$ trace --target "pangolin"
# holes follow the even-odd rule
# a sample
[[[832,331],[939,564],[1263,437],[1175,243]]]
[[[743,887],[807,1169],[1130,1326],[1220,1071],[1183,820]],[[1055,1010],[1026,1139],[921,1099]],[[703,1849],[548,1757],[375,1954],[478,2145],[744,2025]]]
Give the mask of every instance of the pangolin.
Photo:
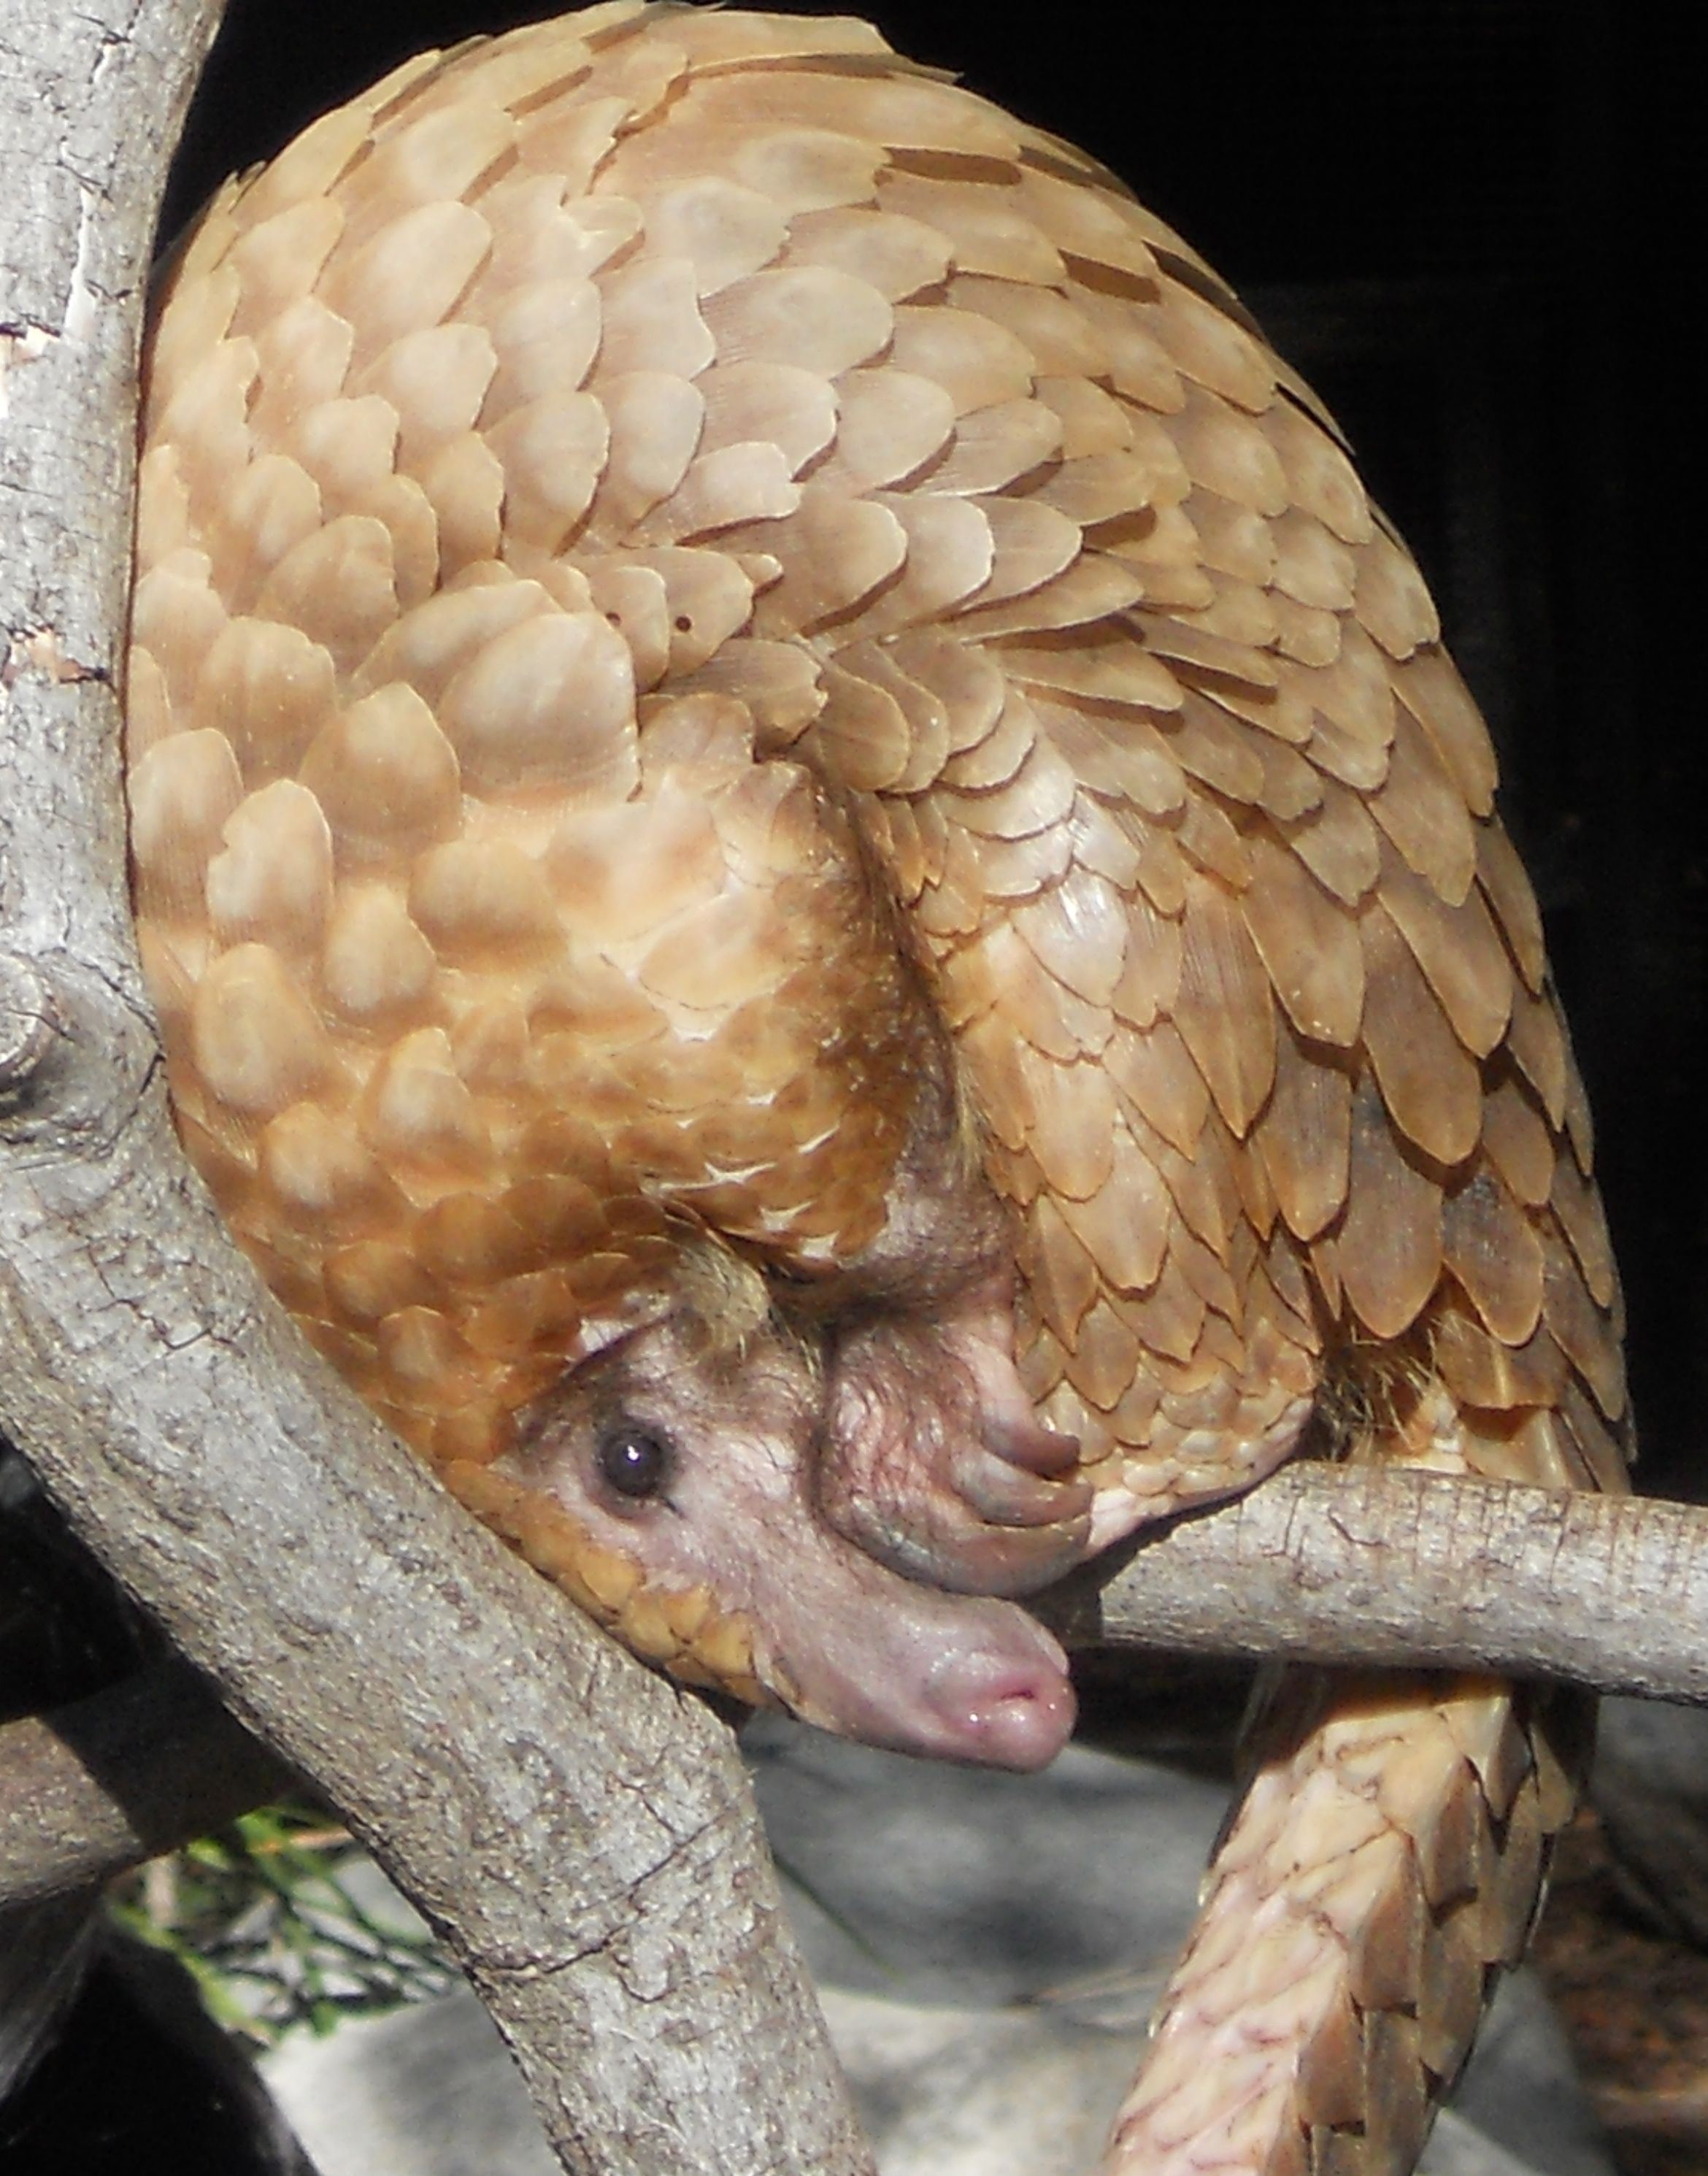
[[[1011,1600],[1140,1525],[1250,1485],[1297,1446],[1565,1486],[1621,1487],[1625,1427],[1615,1272],[1591,1172],[1591,1136],[1526,881],[1493,808],[1496,765],[1415,566],[1363,492],[1332,421],[1199,257],[1090,158],[895,53],[859,21],[609,3],[410,62],[218,196],[167,272],[149,357],[128,717],[136,911],[183,1140],[239,1239],[314,1343],[475,1510],[634,1649],[683,1676],[893,1745],[1029,1766],[1050,1758],[1073,1722],[1061,1651]],[[1520,1950],[1570,1782],[1555,1711],[1489,1683],[1421,1677],[1283,1683],[1108,2166],[1142,2171],[1405,2172],[1466,2047],[1491,1971]]]

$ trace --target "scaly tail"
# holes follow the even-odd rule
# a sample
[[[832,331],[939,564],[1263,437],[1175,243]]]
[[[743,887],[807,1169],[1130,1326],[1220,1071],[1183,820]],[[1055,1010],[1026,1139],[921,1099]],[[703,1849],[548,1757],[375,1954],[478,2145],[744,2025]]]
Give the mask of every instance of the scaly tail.
[[[1531,1698],[1495,1681],[1385,1673],[1346,1679],[1288,1669],[1265,1703],[1261,1764],[1214,1863],[1199,1921],[1161,2005],[1152,2054],[1117,2122],[1105,2176],[1405,2176],[1414,2166],[1438,2103],[1464,2064],[1495,1972],[1520,1957],[1540,1899],[1552,1838],[1571,1814],[1587,1733],[1575,1727],[1577,1700]]]
[[[1479,1677],[1284,1668],[1263,1689],[1246,1747],[1252,1781],[1215,1854],[1198,1923],[1159,2007],[1151,2054],[1117,2121],[1103,2176],[1410,2176],[1440,2101],[1463,2067],[1498,1972],[1521,1958],[1542,1894],[1553,1837],[1570,1818],[1592,1743],[1592,1706],[1579,1695],[1522,1689]],[[1509,1444],[1479,1435],[1441,1389],[1427,1394],[1397,1450],[1407,1463],[1509,1471]]]

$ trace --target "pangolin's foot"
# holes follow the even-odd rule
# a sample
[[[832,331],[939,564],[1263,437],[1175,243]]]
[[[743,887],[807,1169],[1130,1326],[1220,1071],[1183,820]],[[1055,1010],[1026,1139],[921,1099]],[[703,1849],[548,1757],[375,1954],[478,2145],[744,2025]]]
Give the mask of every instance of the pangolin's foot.
[[[1079,1442],[1041,1423],[1015,1368],[1009,1292],[984,1288],[926,1323],[882,1320],[862,1328],[842,1344],[835,1363],[820,1496],[828,1518],[854,1542],[907,1576],[953,1589],[1003,1595],[1035,1591],[1063,1575],[1087,1553],[1094,1493],[1078,1469]]]

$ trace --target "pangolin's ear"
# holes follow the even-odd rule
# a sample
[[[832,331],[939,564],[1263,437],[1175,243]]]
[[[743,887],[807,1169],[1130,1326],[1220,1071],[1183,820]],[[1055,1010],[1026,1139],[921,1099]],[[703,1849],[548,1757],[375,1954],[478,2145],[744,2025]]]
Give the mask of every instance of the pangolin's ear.
[[[685,1309],[703,1328],[708,1344],[714,1349],[739,1346],[772,1316],[772,1291],[759,1269],[715,1235],[701,1232],[683,1245],[678,1259],[677,1289]]]
[[[563,1353],[566,1374],[593,1361],[614,1355],[618,1348],[644,1330],[658,1326],[675,1311],[677,1303],[670,1293],[655,1287],[641,1287],[583,1317]]]

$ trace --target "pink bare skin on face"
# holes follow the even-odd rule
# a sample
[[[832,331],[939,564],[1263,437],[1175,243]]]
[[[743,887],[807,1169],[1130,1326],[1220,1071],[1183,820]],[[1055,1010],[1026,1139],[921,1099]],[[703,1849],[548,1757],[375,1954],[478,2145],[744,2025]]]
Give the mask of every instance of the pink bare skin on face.
[[[922,1013],[904,1092],[913,1103],[908,1140],[889,1177],[883,1229],[861,1254],[811,1276],[761,1268],[748,1252],[683,1225],[673,1270],[652,1297],[641,1291],[530,1412],[499,1474],[549,1495],[602,1543],[634,1560],[650,1591],[707,1591],[718,1611],[750,1620],[759,1678],[808,1722],[898,1750],[1030,1770],[1047,1764],[1071,1733],[1075,1705],[1060,1646],[1008,1597],[1046,1586],[1089,1553],[1094,1492],[1078,1472],[1078,1444],[1040,1425],[1014,1364],[1012,1231],[983,1174],[947,1047]]]
[[[775,1310],[736,1336],[684,1302],[573,1368],[536,1410],[499,1471],[525,1487],[545,1489],[600,1541],[637,1560],[648,1584],[666,1591],[706,1587],[721,1611],[746,1613],[760,1631],[759,1672],[807,1721],[896,1749],[1025,1770],[1046,1765],[1070,1735],[1075,1710],[1064,1656],[1054,1639],[1014,1604],[927,1585],[964,1551],[998,1569],[1007,1542],[1029,1567],[1070,1557],[1082,1549],[1086,1492],[1080,1483],[1040,1482],[969,1438],[981,1415],[976,1374],[953,1354],[959,1332],[870,1316],[853,1336],[847,1384],[834,1328],[791,1326]],[[829,1472],[855,1482],[867,1466],[889,1475],[891,1512],[911,1535],[940,1534],[940,1550],[915,1538],[889,1552],[917,1575],[903,1578],[832,1522],[819,1493]],[[990,1524],[953,1493],[955,1472],[989,1460],[993,1472],[979,1484],[993,1503],[1011,1472],[1020,1523]],[[1014,1410],[1005,1383],[993,1425],[1025,1434],[1031,1408]],[[904,1412],[929,1455],[911,1466],[891,1422]],[[1043,1552],[1036,1540],[1047,1498],[1066,1515]],[[855,1439],[838,1444],[837,1428],[853,1428]]]

